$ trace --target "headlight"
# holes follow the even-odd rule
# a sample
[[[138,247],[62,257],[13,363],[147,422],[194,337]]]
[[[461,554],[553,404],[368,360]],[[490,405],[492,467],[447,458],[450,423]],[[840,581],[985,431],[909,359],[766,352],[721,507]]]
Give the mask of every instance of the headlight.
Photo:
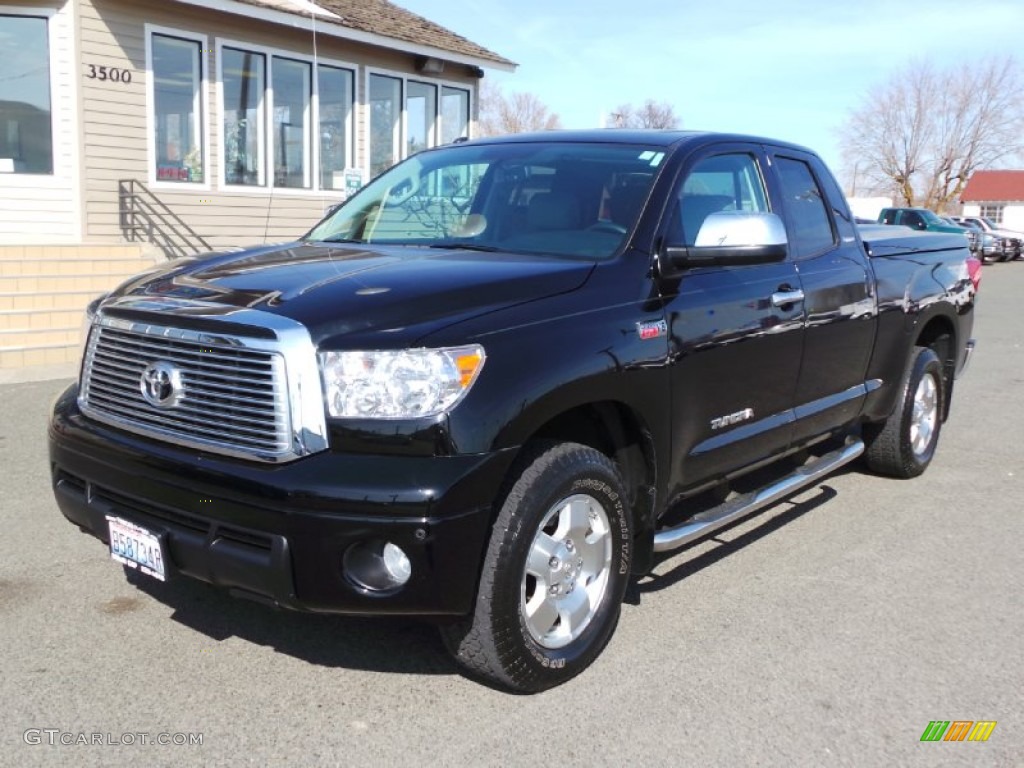
[[[402,419],[433,416],[451,408],[463,398],[476,380],[485,361],[485,353],[480,345],[454,348],[366,351],[321,352],[320,359],[325,383],[328,412],[332,418],[365,418]]]

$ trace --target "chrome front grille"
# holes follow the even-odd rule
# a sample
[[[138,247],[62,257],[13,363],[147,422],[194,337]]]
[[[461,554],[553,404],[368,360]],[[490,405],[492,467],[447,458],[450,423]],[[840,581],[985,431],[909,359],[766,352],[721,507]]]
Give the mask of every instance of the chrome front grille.
[[[201,332],[102,317],[93,325],[85,351],[79,401],[85,415],[127,430],[169,442],[233,456],[268,461],[284,461],[326,447],[324,430],[318,427],[312,432],[302,423],[302,401],[291,397],[288,378],[288,344],[279,341]],[[166,399],[159,383],[147,384],[154,370],[165,372]],[[305,413],[316,424],[316,413]],[[300,351],[313,358],[312,349]],[[293,367],[303,373],[298,360]]]

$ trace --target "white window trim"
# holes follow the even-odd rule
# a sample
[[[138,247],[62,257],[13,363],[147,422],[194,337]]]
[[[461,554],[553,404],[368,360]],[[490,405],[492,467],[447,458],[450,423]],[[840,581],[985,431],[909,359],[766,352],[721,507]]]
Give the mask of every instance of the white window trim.
[[[218,147],[220,154],[218,165],[218,182],[219,188],[226,191],[252,193],[262,195],[267,194],[272,187],[267,184],[267,137],[272,128],[272,124],[268,124],[268,116],[273,113],[267,106],[270,96],[270,87],[272,67],[270,49],[230,40],[218,39],[216,43],[217,93],[217,115]],[[223,73],[223,51],[224,47],[264,55],[263,87],[257,112],[261,131],[257,148],[259,168],[257,185],[229,184],[226,179],[227,157],[227,136],[224,128],[226,112],[224,98]]]
[[[357,168],[356,157],[355,115],[358,104],[356,96],[358,85],[358,67],[353,64],[339,63],[318,57],[313,73],[313,126],[315,134],[313,145],[313,168],[314,191],[327,194],[347,194],[347,189],[326,189],[322,187],[321,146],[320,128],[321,122],[319,78],[317,68],[322,66],[334,69],[346,70],[350,76],[349,104],[345,120],[345,129],[346,143],[343,170]]]
[[[364,98],[360,105],[363,109],[364,161],[362,169],[368,182],[371,178],[372,166],[371,151],[370,75],[380,75],[400,80],[402,85],[400,131],[397,139],[398,157],[394,162],[400,162],[407,157],[408,116],[406,106],[408,95],[408,85],[409,81],[435,86],[437,90],[436,109],[433,131],[433,143],[429,148],[440,146],[440,142],[443,135],[443,88],[447,87],[468,93],[467,138],[473,138],[473,125],[474,87],[470,84],[425,76],[415,73],[411,74],[381,68],[365,67],[363,88]]]
[[[434,111],[433,118],[427,139],[427,147],[433,147],[438,145],[441,134],[440,130],[441,112],[442,88],[439,84],[424,78],[408,77],[405,84],[405,96],[403,100],[403,121],[405,128],[405,136],[404,149],[408,148],[409,137],[408,133],[409,119],[407,106],[410,98],[409,89],[410,84],[425,85],[433,88],[435,96],[434,101]]]
[[[406,132],[406,114],[405,103],[407,91],[406,79],[403,74],[387,70],[367,67],[364,73],[364,100],[362,104],[364,113],[363,130],[365,139],[364,146],[365,161],[363,166],[364,178],[367,183],[374,178],[372,167],[372,116],[371,93],[371,77],[375,75],[387,77],[399,81],[400,85],[399,103],[400,111],[399,119],[393,129],[393,147],[397,148],[393,154],[392,165],[404,159],[404,144]]]
[[[316,66],[312,66],[312,90],[309,103],[310,119],[310,161],[308,168],[311,186],[307,188],[280,187],[273,184],[273,171],[269,166],[274,160],[271,152],[273,125],[273,94],[272,77],[274,56],[291,59],[311,64],[349,70],[352,74],[353,92],[356,87],[359,69],[356,64],[333,58],[327,58],[226,38],[216,38],[216,75],[218,148],[221,154],[218,170],[219,189],[234,194],[261,196],[280,195],[303,197],[343,194],[345,190],[322,189],[320,183],[319,121],[319,85]],[[261,160],[261,184],[257,186],[230,184],[226,183],[226,165],[224,123],[224,100],[222,55],[225,47],[264,55],[266,64],[264,75],[264,94],[261,119],[263,134],[259,149]],[[354,168],[355,144],[353,115],[357,102],[354,92],[346,121],[347,146],[346,161]]]
[[[211,187],[211,166],[210,137],[208,39],[206,35],[179,29],[146,23],[145,29],[146,85],[146,111],[148,185],[151,189],[172,190],[209,191]],[[203,182],[170,182],[157,179],[156,166],[155,83],[152,53],[152,38],[154,34],[175,37],[200,44],[198,101],[199,101],[198,119],[201,124],[199,134],[202,138],[201,152],[203,173]]]
[[[470,85],[449,81],[445,81],[440,84],[440,94],[438,104],[438,141],[440,142],[443,132],[443,87],[460,90],[466,92],[468,96],[467,103],[467,116],[466,139],[473,139],[473,129],[474,125],[473,112],[474,88]]]
[[[1004,223],[1006,209],[1009,203],[1003,202],[986,202],[978,204],[979,208],[978,217],[991,219],[996,224],[1002,227]],[[986,212],[992,209],[998,209],[998,213]]]
[[[312,122],[314,89],[312,81],[316,74],[316,66],[310,61],[286,56],[281,57],[307,66],[308,79],[306,83],[308,95],[303,111],[303,118],[306,129],[306,134],[303,147],[303,186],[298,191],[309,193],[315,191],[312,175],[313,145],[319,137],[319,132]],[[269,141],[265,142],[269,148],[280,149],[275,142],[274,119],[276,95],[272,80],[272,66],[268,66],[269,71],[267,79],[267,94],[270,132],[267,133]],[[271,184],[277,190],[297,190],[293,187],[277,187],[274,183],[278,154],[275,150],[270,158],[267,169],[271,174]]]
[[[72,142],[71,146],[77,147],[78,136],[66,137],[59,130],[59,121],[56,116],[59,93],[64,89],[58,78],[57,58],[59,41],[55,27],[54,20],[58,13],[56,8],[33,8],[21,6],[0,6],[0,15],[35,17],[45,17],[47,22],[48,60],[50,87],[50,114],[52,171],[48,174],[0,173],[0,181],[7,188],[64,188],[67,184],[72,168],[67,166],[59,149],[67,142]],[[72,92],[72,105],[77,104],[77,92]],[[77,64],[77,58],[72,54],[73,67]],[[77,126],[77,116],[72,123]]]

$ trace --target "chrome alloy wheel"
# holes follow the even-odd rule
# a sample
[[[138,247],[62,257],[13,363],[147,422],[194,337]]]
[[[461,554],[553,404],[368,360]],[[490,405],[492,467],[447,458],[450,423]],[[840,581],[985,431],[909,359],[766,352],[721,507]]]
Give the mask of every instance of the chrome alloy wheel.
[[[910,436],[911,449],[916,456],[921,456],[926,453],[930,445],[938,423],[938,412],[939,408],[938,397],[939,389],[934,374],[928,373],[920,379],[914,394],[910,427]]]
[[[612,538],[608,516],[604,508],[594,497],[584,494],[575,494],[558,502],[546,514],[529,550],[522,579],[520,610],[525,625],[531,637],[542,647],[550,649],[562,648],[577,639],[590,623],[602,604],[608,583],[612,551]]]

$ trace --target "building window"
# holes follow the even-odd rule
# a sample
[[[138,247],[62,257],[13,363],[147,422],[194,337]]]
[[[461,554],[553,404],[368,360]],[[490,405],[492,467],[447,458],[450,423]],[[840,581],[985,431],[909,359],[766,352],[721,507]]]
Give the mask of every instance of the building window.
[[[982,204],[980,207],[980,216],[987,219],[995,224],[1002,224],[1005,206],[1001,204]]]
[[[263,54],[224,47],[222,58],[222,74],[224,109],[223,127],[224,131],[225,179],[227,184],[253,186],[265,185],[264,139],[264,101],[266,60]]]
[[[445,86],[442,90],[442,144],[449,144],[459,138],[469,138],[470,113],[469,104],[469,90]]]
[[[225,45],[221,50],[225,185],[308,190],[344,190],[346,186],[345,170],[351,166],[353,152],[351,122],[354,88],[354,71],[336,65],[316,64],[310,59],[278,54],[272,51],[255,52]]]
[[[202,99],[201,94],[202,70],[202,46],[200,42],[162,34],[153,34],[151,40],[153,92],[153,109],[152,124],[155,135],[155,177],[157,181],[201,183],[205,180],[204,164]]]
[[[436,86],[425,83],[410,81],[407,87],[407,99],[406,103],[407,121],[406,154],[412,155],[428,147],[434,146],[435,127],[437,108],[437,90]]]
[[[278,57],[274,57],[272,63],[274,160],[275,164],[274,185],[280,187],[307,188],[311,186],[310,174],[311,136],[309,116],[311,95],[311,64]]]
[[[0,60],[3,64],[0,80],[0,173],[37,174],[52,174],[54,170],[52,112],[50,82],[50,58],[48,32],[48,20],[44,17],[0,14]]]
[[[345,69],[320,65],[318,69],[318,92],[320,155],[320,185],[323,190],[345,190],[344,170],[351,165],[350,118],[353,100],[353,72]]]
[[[439,144],[448,144],[460,138],[468,138],[470,127],[470,93],[468,89],[407,79],[397,75],[370,73],[368,82],[369,104],[369,138],[370,176],[374,177],[406,157]]]
[[[399,139],[402,108],[402,80],[398,78],[372,74],[369,79],[370,139],[370,176],[375,177],[401,159]]]

